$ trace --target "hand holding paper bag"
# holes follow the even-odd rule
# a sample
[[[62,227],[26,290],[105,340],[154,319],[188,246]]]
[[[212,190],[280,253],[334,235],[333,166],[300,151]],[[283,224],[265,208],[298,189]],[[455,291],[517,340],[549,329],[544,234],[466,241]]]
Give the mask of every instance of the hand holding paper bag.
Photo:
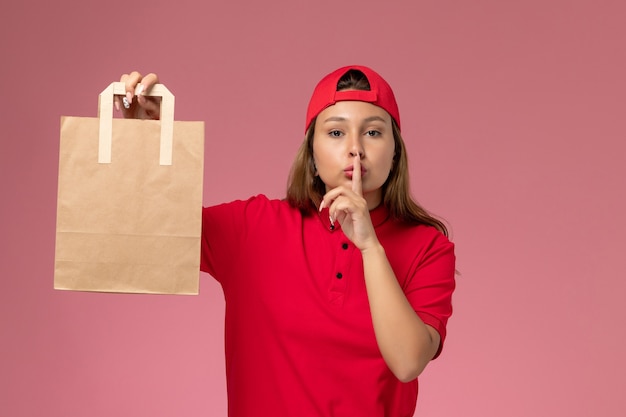
[[[114,97],[114,103],[115,107],[118,111],[122,111],[125,118],[149,119],[158,120],[160,117],[160,97],[152,95],[152,87],[159,82],[157,75],[153,73],[143,76],[139,73],[134,71],[129,74],[122,74],[120,82],[124,83],[125,89],[125,93],[120,93]]]
[[[162,96],[160,120],[112,119],[113,95],[126,95],[125,83],[113,83],[99,95],[99,118],[62,117],[61,126],[55,268],[54,285],[56,289],[91,291],[142,293],[198,294],[202,196],[204,122],[174,122],[174,98],[164,85],[158,84],[150,85],[143,94]],[[157,102],[144,100],[149,106]]]

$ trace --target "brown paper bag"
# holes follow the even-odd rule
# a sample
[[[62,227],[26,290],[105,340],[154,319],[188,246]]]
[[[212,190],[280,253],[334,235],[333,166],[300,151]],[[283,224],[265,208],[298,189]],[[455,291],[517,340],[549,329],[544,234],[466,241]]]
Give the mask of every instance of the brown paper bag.
[[[204,123],[174,121],[174,96],[162,85],[154,85],[149,95],[161,96],[161,120],[112,119],[113,94],[125,95],[123,83],[113,83],[99,95],[99,118],[75,117],[61,117],[61,123],[54,289],[89,291],[136,293],[198,294],[199,279],[203,165]]]

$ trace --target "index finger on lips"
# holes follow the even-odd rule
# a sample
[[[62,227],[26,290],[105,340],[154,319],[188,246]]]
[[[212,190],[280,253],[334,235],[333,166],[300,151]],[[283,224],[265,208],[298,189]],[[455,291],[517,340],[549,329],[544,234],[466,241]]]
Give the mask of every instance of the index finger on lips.
[[[357,195],[362,196],[362,182],[361,167],[360,158],[357,154],[354,158],[352,177],[352,191],[356,193]]]

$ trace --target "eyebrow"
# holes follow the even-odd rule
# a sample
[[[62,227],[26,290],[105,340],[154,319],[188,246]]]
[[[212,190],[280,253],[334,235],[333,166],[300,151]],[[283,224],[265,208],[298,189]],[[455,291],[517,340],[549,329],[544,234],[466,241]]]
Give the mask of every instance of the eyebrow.
[[[324,120],[324,123],[331,122],[342,122],[347,121],[347,118],[343,117],[336,116],[332,116]],[[367,123],[375,121],[387,122],[386,121],[383,117],[377,116],[372,116],[363,120],[363,122]]]

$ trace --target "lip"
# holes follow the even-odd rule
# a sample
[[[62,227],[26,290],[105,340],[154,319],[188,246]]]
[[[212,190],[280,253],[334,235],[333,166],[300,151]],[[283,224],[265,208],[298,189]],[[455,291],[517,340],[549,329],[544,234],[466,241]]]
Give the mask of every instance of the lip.
[[[344,173],[350,178],[352,178],[354,167],[352,164],[344,169]],[[367,169],[365,167],[361,166],[361,176],[363,176],[367,173]]]

